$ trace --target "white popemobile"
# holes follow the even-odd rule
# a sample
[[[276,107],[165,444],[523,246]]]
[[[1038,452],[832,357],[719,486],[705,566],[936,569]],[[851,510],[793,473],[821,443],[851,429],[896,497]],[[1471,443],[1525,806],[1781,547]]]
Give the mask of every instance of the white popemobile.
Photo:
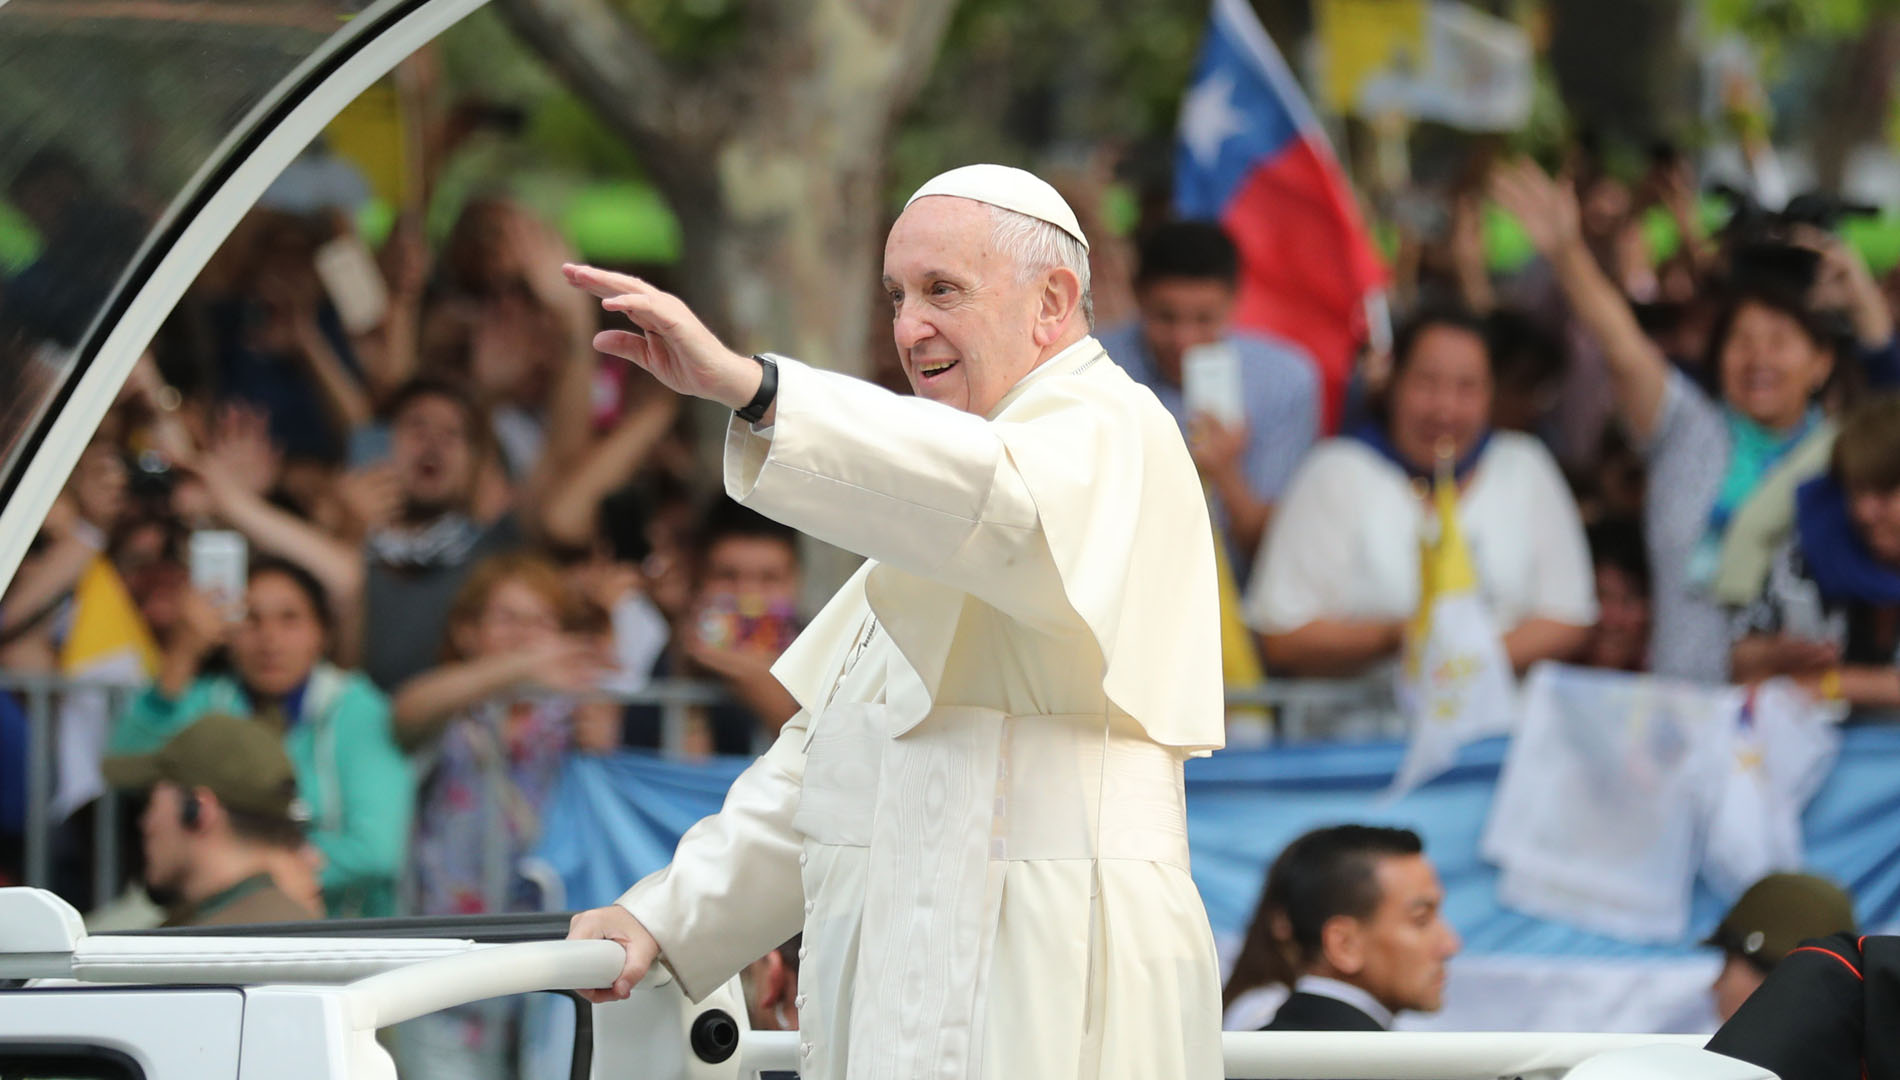
[[[0,591],[7,582],[132,367],[192,281],[265,189],[349,102],[485,0],[332,0],[111,5],[0,1],[0,56],[19,72],[33,66],[34,94],[0,99],[0,129],[98,144],[101,101],[115,94],[145,106],[167,79],[204,89],[203,68],[219,70],[222,109],[141,109],[143,166],[163,213],[124,252],[96,252],[97,280],[63,282],[81,304],[69,338],[10,353],[0,324]],[[602,986],[619,973],[623,953],[613,942],[565,941],[566,915],[388,920],[88,935],[75,909],[43,889],[0,888],[0,1078],[7,1080],[383,1080],[397,1073],[377,1034],[405,1020],[491,998]],[[1699,1036],[1397,1033],[1230,1033],[1223,1037],[1228,1077],[1496,1079],[1500,1078],[1775,1080],[1762,1070],[1699,1050]],[[572,993],[574,1039],[568,1077],[737,1078],[796,1068],[796,1034],[749,1031],[737,978],[694,1005],[658,970],[628,1001],[592,1007]],[[28,770],[28,880],[45,880],[49,768]],[[166,28],[160,45],[100,25],[133,6]],[[34,727],[28,760],[51,762],[46,732]],[[102,78],[99,70],[130,63],[120,51],[139,56],[146,69]],[[56,60],[56,55],[96,58],[98,70]],[[249,41],[244,64],[230,60]]]
[[[398,1073],[377,1032],[435,1011],[492,997],[593,987],[612,981],[624,957],[616,942],[564,941],[565,915],[379,920],[254,928],[258,933],[178,931],[88,935],[73,908],[43,889],[0,889],[0,980],[32,980],[0,992],[0,1076],[151,1080],[388,1080]],[[1585,1080],[1773,1080],[1772,1073],[1699,1049],[1700,1036],[1356,1033],[1229,1033],[1223,1038],[1229,1078],[1333,1080],[1375,1075],[1401,1080],[1491,1080],[1510,1077]],[[796,1068],[796,1034],[749,1031],[738,978],[693,1005],[660,972],[625,1001],[591,1007],[577,996],[570,1080],[753,1080],[761,1072]]]

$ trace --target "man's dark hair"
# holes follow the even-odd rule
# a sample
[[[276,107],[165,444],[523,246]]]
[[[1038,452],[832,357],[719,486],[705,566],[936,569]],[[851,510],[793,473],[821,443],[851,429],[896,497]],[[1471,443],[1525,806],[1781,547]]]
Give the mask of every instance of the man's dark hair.
[[[795,529],[766,517],[724,496],[716,497],[705,509],[695,535],[695,548],[702,560],[718,542],[734,538],[756,538],[783,542],[790,548],[796,560],[798,556],[798,533]]]
[[[1169,221],[1154,227],[1139,242],[1135,286],[1139,288],[1159,280],[1174,279],[1216,280],[1230,287],[1236,283],[1238,276],[1238,254],[1233,242],[1218,224],[1201,221]]]
[[[1274,861],[1241,951],[1224,992],[1224,1007],[1246,990],[1278,982],[1290,986],[1304,968],[1321,954],[1323,927],[1334,917],[1368,918],[1384,898],[1376,877],[1376,861],[1381,858],[1422,855],[1423,840],[1411,829],[1349,824],[1315,829],[1292,841]]]
[[[1395,380],[1410,363],[1419,342],[1428,331],[1437,328],[1448,328],[1464,331],[1476,336],[1485,344],[1488,364],[1495,380],[1497,373],[1497,355],[1493,347],[1493,336],[1486,320],[1464,308],[1455,306],[1430,306],[1417,311],[1401,325],[1394,336],[1392,350],[1392,376]]]
[[[487,416],[481,406],[463,385],[451,379],[426,374],[413,377],[395,390],[388,401],[385,413],[392,423],[417,401],[427,398],[439,398],[449,401],[463,413],[471,443],[479,447]]]
[[[1500,387],[1536,389],[1552,385],[1562,377],[1567,366],[1565,352],[1561,341],[1523,313],[1501,307],[1484,318],[1484,331],[1493,376]]]
[[[1815,347],[1839,355],[1839,335],[1828,319],[1811,308],[1804,292],[1786,284],[1769,281],[1754,281],[1730,286],[1710,334],[1703,359],[1703,370],[1719,392],[1721,358],[1742,312],[1749,307],[1760,307],[1787,317]]]

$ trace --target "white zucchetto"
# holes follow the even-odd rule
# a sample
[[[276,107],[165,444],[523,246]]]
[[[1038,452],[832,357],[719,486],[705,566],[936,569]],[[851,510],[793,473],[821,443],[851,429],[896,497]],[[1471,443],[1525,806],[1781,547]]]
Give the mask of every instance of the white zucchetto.
[[[1028,171],[998,164],[971,164],[941,173],[921,186],[906,203],[906,207],[923,197],[936,196],[959,197],[1007,209],[1051,224],[1073,237],[1087,250],[1089,243],[1072,209],[1053,186]]]

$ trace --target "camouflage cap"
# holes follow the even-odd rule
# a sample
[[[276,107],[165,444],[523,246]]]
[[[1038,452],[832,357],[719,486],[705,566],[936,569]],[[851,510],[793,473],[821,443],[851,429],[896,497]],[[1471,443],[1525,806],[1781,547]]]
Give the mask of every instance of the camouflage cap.
[[[1833,882],[1811,874],[1781,873],[1768,876],[1750,887],[1736,902],[1706,943],[1750,960],[1764,970],[1770,970],[1803,940],[1854,930],[1856,923],[1851,896]]]
[[[116,788],[142,790],[164,780],[188,790],[204,787],[229,809],[257,817],[300,823],[309,818],[298,797],[294,770],[282,744],[282,735],[253,720],[222,714],[208,714],[178,732],[153,754],[109,756],[101,766],[106,780]]]

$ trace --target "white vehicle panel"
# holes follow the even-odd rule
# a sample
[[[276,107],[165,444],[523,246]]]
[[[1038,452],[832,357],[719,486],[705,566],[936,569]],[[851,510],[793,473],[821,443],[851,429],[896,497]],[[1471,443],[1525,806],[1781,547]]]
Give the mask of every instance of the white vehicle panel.
[[[9,1046],[101,1048],[123,1054],[142,1068],[145,1080],[238,1080],[245,998],[240,989],[222,988],[46,988],[0,991],[0,1061]]]
[[[351,1068],[348,1061],[352,1039],[344,997],[336,990],[294,987],[263,987],[246,991],[247,1004],[242,1026],[244,1053],[237,1080],[335,1080],[342,1077],[367,1079],[378,1074],[369,1067]],[[375,1044],[373,1034],[367,1040],[386,1063],[388,1055]]]

